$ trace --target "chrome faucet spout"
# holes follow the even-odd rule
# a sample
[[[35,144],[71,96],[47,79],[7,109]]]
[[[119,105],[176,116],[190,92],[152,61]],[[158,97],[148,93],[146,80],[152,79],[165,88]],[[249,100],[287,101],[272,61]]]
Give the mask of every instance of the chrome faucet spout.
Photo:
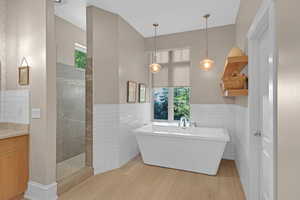
[[[184,128],[186,128],[190,126],[190,123],[188,118],[183,116],[183,117],[180,118],[179,127]]]

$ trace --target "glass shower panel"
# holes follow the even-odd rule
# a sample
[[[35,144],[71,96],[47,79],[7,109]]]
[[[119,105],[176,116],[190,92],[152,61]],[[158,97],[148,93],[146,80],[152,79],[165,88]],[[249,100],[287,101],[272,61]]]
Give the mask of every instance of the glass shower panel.
[[[73,66],[57,63],[57,175],[58,179],[65,177],[79,170],[85,166],[85,70],[76,68]]]

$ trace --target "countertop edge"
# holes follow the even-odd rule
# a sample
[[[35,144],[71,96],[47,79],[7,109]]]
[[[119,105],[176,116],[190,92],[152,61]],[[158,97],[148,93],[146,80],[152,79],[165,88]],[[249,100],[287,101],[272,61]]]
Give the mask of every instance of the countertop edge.
[[[22,132],[18,133],[14,133],[0,134],[0,140],[3,140],[12,138],[22,136],[28,135],[30,134],[25,132]]]

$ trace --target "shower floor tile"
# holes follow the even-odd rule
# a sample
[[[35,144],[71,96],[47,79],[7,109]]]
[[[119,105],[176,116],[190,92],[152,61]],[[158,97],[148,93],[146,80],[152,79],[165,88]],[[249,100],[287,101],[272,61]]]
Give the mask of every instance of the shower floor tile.
[[[85,167],[85,153],[83,153],[76,156],[66,160],[59,163],[57,163],[57,180],[60,180],[64,178],[69,176],[74,173]]]

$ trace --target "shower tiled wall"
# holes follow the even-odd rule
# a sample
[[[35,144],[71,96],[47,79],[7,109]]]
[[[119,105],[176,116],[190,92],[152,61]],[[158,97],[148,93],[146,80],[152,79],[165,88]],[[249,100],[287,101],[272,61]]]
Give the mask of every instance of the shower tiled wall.
[[[85,151],[85,71],[80,69],[76,69],[75,67],[59,63],[57,63],[57,162],[60,162],[80,154]]]

